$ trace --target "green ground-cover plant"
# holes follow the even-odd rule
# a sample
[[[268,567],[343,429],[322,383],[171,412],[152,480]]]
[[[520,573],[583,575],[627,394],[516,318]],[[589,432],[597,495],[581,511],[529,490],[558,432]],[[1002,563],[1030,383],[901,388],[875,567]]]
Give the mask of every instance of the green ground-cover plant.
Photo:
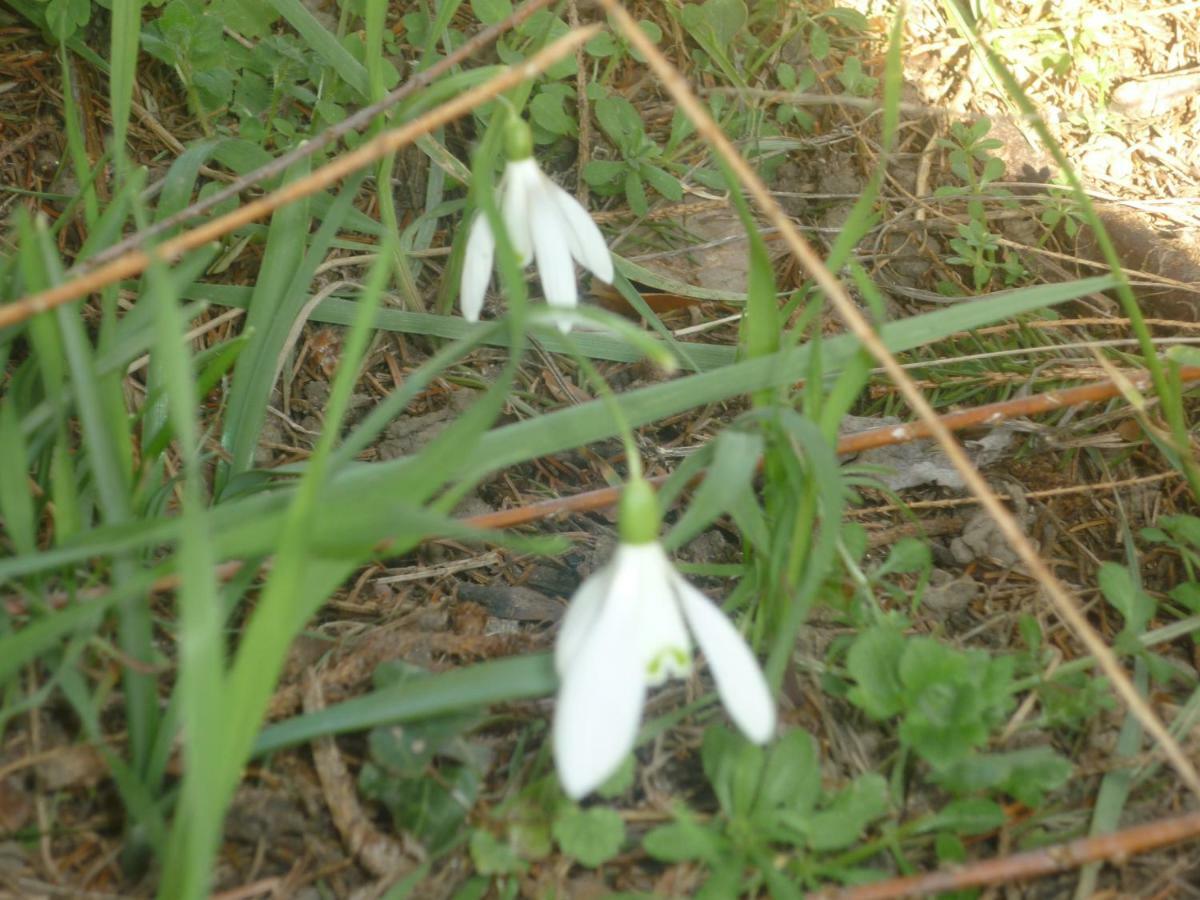
[[[947,242],[953,253],[945,258],[947,262],[967,268],[971,273],[973,289],[977,292],[985,290],[997,275],[1001,284],[1006,287],[1022,282],[1028,274],[1016,255],[1000,246],[999,236],[990,231],[985,200],[997,201],[1010,207],[1014,206],[1010,190],[993,184],[1004,177],[1004,161],[990,153],[1001,146],[999,139],[986,137],[992,125],[985,117],[968,126],[958,123],[951,124],[949,138],[940,139],[940,144],[949,150],[949,168],[964,184],[940,186],[935,194],[940,197],[957,197],[965,199],[969,221],[956,227],[957,235]],[[940,287],[952,295],[958,289],[953,285],[943,283]]]

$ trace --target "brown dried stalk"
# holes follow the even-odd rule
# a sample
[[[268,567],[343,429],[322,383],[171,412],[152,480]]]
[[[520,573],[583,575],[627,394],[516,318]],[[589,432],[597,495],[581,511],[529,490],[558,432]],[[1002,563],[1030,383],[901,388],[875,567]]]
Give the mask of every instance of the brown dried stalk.
[[[846,889],[819,892],[810,896],[809,900],[893,900],[901,897],[926,896],[990,885],[998,885],[1063,872],[1092,862],[1107,861],[1122,862],[1132,855],[1197,838],[1200,834],[1200,811],[1183,816],[1160,820],[1104,835],[1089,837],[1004,857],[959,865],[953,869],[902,877]]]
[[[133,249],[115,259],[71,280],[0,307],[0,328],[20,323],[37,314],[80,298],[121,280],[139,274],[150,265],[152,257],[168,263],[240,227],[263,217],[288,204],[312,195],[332,185],[361,168],[409,145],[419,138],[459,118],[505,91],[540,74],[597,33],[600,26],[593,25],[568,33],[530,58],[399,128],[385,132],[309,174],[239,208],[147,250]]]
[[[1014,517],[999,500],[906,371],[899,364],[834,275],[800,233],[753,168],[743,158],[692,91],[686,79],[647,37],[617,0],[599,0],[611,18],[632,46],[640,51],[661,82],[701,135],[729,166],[768,221],[777,229],[791,252],[832,303],[847,326],[882,367],[957,470],[970,491],[979,499],[1012,549],[1049,596],[1058,615],[1079,638],[1130,711],[1162,749],[1169,762],[1192,791],[1200,798],[1200,773],[1133,684],[1113,652],[1087,620],[1074,596],[1060,583],[1040,557]]]
[[[1123,387],[1112,379],[1073,388],[1053,391],[984,405],[940,416],[938,421],[949,430],[956,431],[983,426],[993,426],[1010,419],[1049,412],[1070,406],[1096,402],[1120,395]],[[918,421],[911,424],[874,429],[845,437],[838,442],[838,453],[854,453],[877,447],[928,437],[933,433],[925,421]],[[1135,375],[1126,375],[1127,381],[1140,391],[1152,388],[1152,380],[1149,373],[1143,372]],[[1183,367],[1180,372],[1181,382],[1187,383],[1200,380],[1200,367]]]
[[[994,425],[1014,418],[1040,414],[1071,406],[1097,402],[1121,395],[1120,386],[1109,379],[1102,382],[989,404],[944,415],[939,418],[946,428],[956,431]],[[620,495],[620,487],[609,487],[471,517],[463,522],[474,527],[492,529],[508,528],[564,514],[593,511],[615,505]],[[880,447],[895,445],[927,437],[931,432],[926,424],[919,421],[906,425],[880,427],[840,437],[836,448],[837,454],[846,455]],[[1180,381],[1187,383],[1200,380],[1200,367],[1183,367]],[[1150,379],[1146,372],[1126,377],[1141,390],[1149,387]],[[657,476],[648,480],[660,485],[669,476]],[[702,473],[694,483],[704,478]]]

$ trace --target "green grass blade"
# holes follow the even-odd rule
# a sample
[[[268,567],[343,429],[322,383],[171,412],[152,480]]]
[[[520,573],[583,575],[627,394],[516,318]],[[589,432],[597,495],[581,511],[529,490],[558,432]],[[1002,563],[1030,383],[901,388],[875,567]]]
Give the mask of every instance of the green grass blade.
[[[110,61],[109,84],[110,109],[113,134],[113,157],[119,170],[123,170],[126,164],[125,144],[137,71],[137,62],[141,23],[142,0],[112,0],[110,28]]]
[[[369,99],[369,81],[367,71],[313,15],[299,0],[268,0],[272,5],[300,35],[316,55],[335,71],[339,77],[358,93],[363,100]]]
[[[89,229],[99,216],[99,205],[94,186],[95,167],[90,162],[82,129],[80,112],[76,104],[72,73],[72,59],[65,46],[59,46],[59,55],[63,81],[63,106],[64,130],[68,155],[79,184],[84,186],[81,191],[86,220]]]
[[[0,400],[0,458],[5,462],[0,468],[0,515],[4,523],[4,531],[16,554],[33,554],[36,550],[36,514],[33,495],[29,489],[29,456],[15,402],[10,396]]]
[[[312,526],[328,473],[334,440],[339,433],[370,337],[370,323],[382,293],[385,265],[379,260],[372,270],[359,314],[343,346],[343,357],[331,390],[324,429],[284,519],[274,565],[259,602],[249,620],[223,689],[217,691],[228,711],[219,730],[210,737],[211,764],[200,771],[188,771],[167,857],[166,876],[158,892],[162,898],[201,898],[207,893],[224,815],[284,661],[288,647],[298,630],[337,584],[350,574],[358,560],[318,560],[310,556]]]
[[[183,462],[177,560],[180,579],[178,630],[179,655],[177,689],[182,722],[186,771],[180,805],[197,823],[221,823],[224,807],[208,786],[218,778],[222,747],[221,732],[226,710],[223,691],[224,653],[223,617],[214,578],[216,560],[209,530],[197,415],[198,394],[189,354],[183,352],[185,325],[173,283],[161,266],[155,265],[147,273],[148,300],[155,310],[156,338],[152,362],[164,389],[170,426]],[[218,845],[219,828],[187,827],[187,865],[193,869],[209,865]]]
[[[709,523],[731,508],[740,496],[752,490],[752,482],[762,452],[763,442],[759,434],[730,428],[721,432],[716,439],[711,463],[705,479],[695,491],[687,507],[662,543],[668,549],[674,549],[682,546],[702,531]]]
[[[104,521],[119,525],[132,519],[130,458],[132,453],[128,424],[125,415],[114,416],[105,412],[118,405],[123,413],[124,403],[118,380],[99,377],[95,369],[92,349],[78,311],[75,307],[59,307],[54,314],[60,331],[75,407],[80,419],[89,467],[97,490],[100,511]],[[133,667],[126,667],[124,674],[125,695],[131,749],[137,770],[141,771],[155,737],[158,715],[156,688],[153,677]],[[120,608],[119,633],[122,650],[132,658],[150,668],[154,663],[153,624],[145,604],[136,600]],[[48,283],[57,283],[62,277],[61,266],[44,227],[36,230],[32,238],[39,248],[42,268]],[[132,559],[117,558],[114,562],[114,574],[119,581],[129,577],[133,571]]]
[[[808,610],[834,563],[846,497],[840,468],[834,449],[814,422],[789,409],[777,410],[781,427],[800,449],[807,467],[807,483],[813,491],[812,498],[819,502],[820,523],[814,540],[808,528],[792,537],[803,542],[804,552],[802,556],[793,552],[785,557],[785,564],[790,567],[783,582],[793,589],[776,631],[766,669],[768,681],[777,689],[781,683],[797,636]],[[802,497],[803,502],[810,502],[809,497]]]
[[[254,746],[253,755],[260,756],[323,736],[362,730],[379,725],[447,714],[497,703],[529,699],[550,694],[558,687],[551,654],[523,655],[406,680],[379,691],[271,726],[263,730]]]
[[[618,399],[631,426],[637,427],[677,413],[685,409],[800,380],[807,375],[810,349],[805,346],[623,394]],[[1096,278],[1011,292],[978,302],[969,302],[885,325],[881,330],[881,338],[893,353],[905,351],[965,331],[1113,286],[1110,275]],[[600,440],[617,433],[616,424],[602,402],[594,401],[528,421],[499,428],[484,436],[465,465],[472,472],[483,465],[491,472],[522,461]],[[824,340],[826,371],[834,370],[859,349],[853,336],[843,335]]]
[[[251,467],[266,409],[274,383],[278,356],[294,319],[305,301],[307,291],[292,293],[308,241],[309,211],[305,201],[286,205],[272,217],[260,272],[249,305],[244,328],[252,332],[251,345],[243,356],[244,364],[236,368],[229,393],[223,440],[231,458],[225,478],[218,481],[222,490],[229,477],[245,471]],[[289,173],[294,179],[307,171],[307,163],[301,163]]]
[[[469,323],[460,317],[382,308],[376,313],[375,327],[382,330],[452,339],[473,339],[489,328],[488,324]],[[584,354],[592,358],[631,362],[640,360],[644,354],[624,340],[605,334],[574,332],[570,338]],[[730,347],[676,341],[671,346],[684,348],[687,358],[680,357],[681,364],[703,371],[717,368],[734,362],[736,352]],[[250,289],[236,286],[197,284],[187,289],[188,299],[204,299],[227,306],[246,308],[250,301]],[[347,325],[352,321],[357,305],[353,302],[333,295],[321,302],[310,314],[310,320],[333,324]],[[550,352],[570,354],[570,346],[559,336],[547,332],[539,335],[539,343]],[[511,346],[511,336],[505,332],[491,329],[480,342],[494,346]]]

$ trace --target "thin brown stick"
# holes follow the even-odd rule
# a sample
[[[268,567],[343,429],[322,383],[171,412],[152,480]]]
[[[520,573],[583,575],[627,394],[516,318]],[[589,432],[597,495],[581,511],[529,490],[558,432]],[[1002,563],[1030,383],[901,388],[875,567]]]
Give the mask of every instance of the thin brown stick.
[[[956,868],[897,878],[851,888],[818,892],[810,895],[810,900],[892,900],[903,897],[926,896],[984,886],[1005,884],[1066,871],[1092,862],[1109,861],[1123,862],[1130,856],[1200,837],[1200,811],[1186,815],[1136,826],[1109,834],[1077,839],[1066,843],[988,860],[961,865]]]
[[[939,420],[949,429],[956,431],[994,425],[1013,418],[1039,414],[1070,406],[1096,402],[1121,395],[1120,387],[1110,380],[1103,382],[990,404],[945,415]],[[494,529],[513,527],[563,514],[576,514],[610,507],[619,500],[620,488],[609,487],[472,517],[463,521],[472,527]],[[907,425],[880,427],[841,437],[835,449],[840,456],[875,448],[894,445],[928,437],[930,433],[927,423],[918,421]],[[1185,382],[1200,381],[1200,367],[1186,367],[1181,370],[1181,380]],[[1129,379],[1140,388],[1149,386],[1149,374],[1141,373]],[[667,476],[657,476],[648,480],[657,485],[665,481]]]
[[[1085,493],[1095,493],[1106,490],[1125,489],[1177,479],[1183,476],[1177,471],[1171,470],[1151,475],[1088,483],[1023,492],[1025,501],[1043,500]],[[891,503],[856,508],[848,511],[847,515],[857,518],[865,518],[900,511],[953,509],[978,503],[978,499],[972,495],[958,498]],[[1003,501],[1013,500],[1010,494],[996,494]]]
[[[376,827],[359,802],[354,780],[347,767],[334,737],[328,735],[312,740],[313,760],[330,815],[346,849],[374,876],[388,877],[414,869],[417,863],[407,852],[402,842]],[[327,707],[321,682],[313,669],[305,672],[303,693],[304,713],[311,715]]]
[[[385,112],[418,90],[425,88],[456,65],[473,57],[503,34],[554,0],[528,0],[506,18],[484,29],[429,68],[413,76],[377,102],[363,108],[278,157],[233,181],[224,188],[172,215],[132,234],[89,259],[82,261],[72,270],[72,274],[90,270],[131,250],[142,247],[158,236],[213,209],[247,189],[283,173],[295,163],[311,156],[350,133],[365,129],[375,117]]]
[[[523,81],[534,78],[597,33],[599,26],[593,25],[566,34],[527,60],[506,70],[483,84],[463,93],[400,128],[385,132],[309,174],[237,209],[163,242],[150,250],[135,249],[93,270],[47,290],[27,296],[0,308],[0,328],[19,323],[33,316],[87,295],[123,279],[139,274],[149,266],[152,257],[167,262],[175,261],[185,252],[196,249],[240,227],[263,217],[288,204],[312,195],[332,185],[361,168],[412,143],[418,138],[457,119]]]
[[[1121,387],[1113,379],[1091,384],[993,403],[939,416],[940,423],[949,430],[956,431],[982,426],[993,426],[1010,419],[1049,412],[1070,406],[1096,402],[1122,394]],[[911,424],[873,429],[842,438],[838,444],[838,452],[846,454],[927,437],[932,433],[928,424],[922,420]],[[1127,378],[1139,390],[1146,390],[1152,386],[1149,374],[1144,372]],[[1200,367],[1186,367],[1181,370],[1181,381],[1185,383],[1200,380]]]
[[[829,299],[853,334],[884,369],[919,419],[924,422],[968,487],[995,522],[1007,542],[1049,596],[1058,615],[1079,638],[1130,711],[1155,740],[1184,782],[1200,798],[1200,773],[1133,684],[1113,652],[1087,620],[1074,596],[1058,581],[1023,532],[1015,517],[1004,507],[906,371],[899,364],[835,276],[799,232],[752,167],[743,158],[692,91],[686,79],[645,36],[617,0],[599,0],[628,41],[641,52],[662,83],[711,147],[726,161],[770,224],[778,229],[790,251]]]

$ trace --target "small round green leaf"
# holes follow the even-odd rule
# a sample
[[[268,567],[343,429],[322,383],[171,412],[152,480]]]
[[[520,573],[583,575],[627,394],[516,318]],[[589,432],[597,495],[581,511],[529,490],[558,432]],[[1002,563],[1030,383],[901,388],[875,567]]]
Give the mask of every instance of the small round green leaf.
[[[608,807],[596,807],[586,810],[572,807],[555,819],[552,830],[553,835],[563,852],[586,866],[593,867],[598,866],[611,859],[619,852],[625,837],[625,827],[620,815]]]

